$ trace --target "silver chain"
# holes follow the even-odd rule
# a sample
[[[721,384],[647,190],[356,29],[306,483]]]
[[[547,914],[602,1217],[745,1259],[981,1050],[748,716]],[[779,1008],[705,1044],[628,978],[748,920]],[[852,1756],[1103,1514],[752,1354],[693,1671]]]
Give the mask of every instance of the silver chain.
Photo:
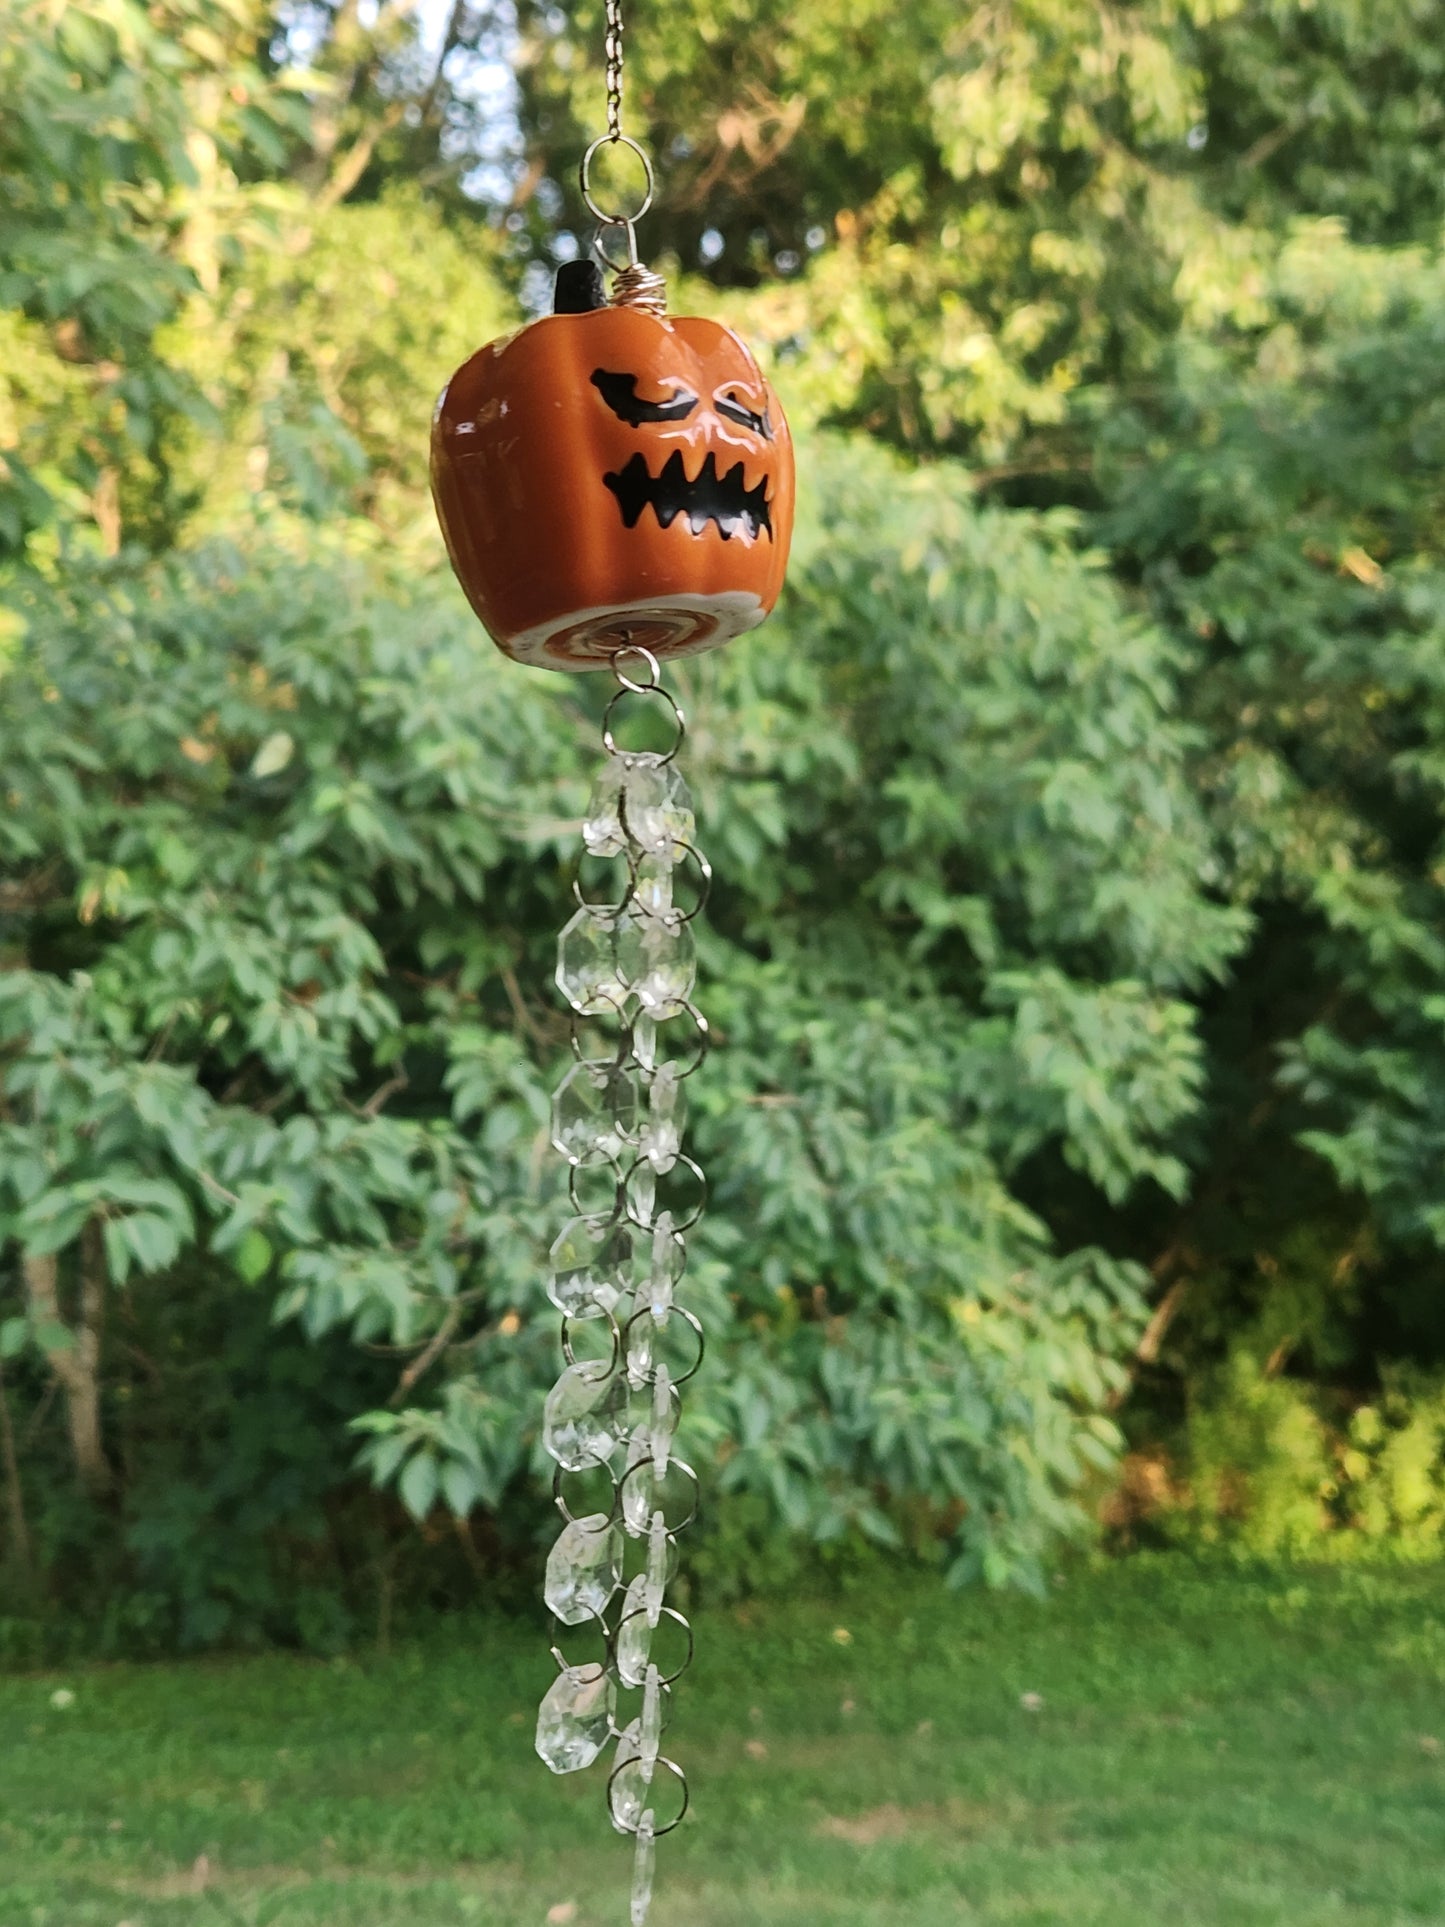
[[[652,206],[655,192],[654,168],[644,146],[622,131],[624,60],[622,0],[606,0],[606,37],[607,131],[593,140],[584,152],[579,169],[579,183],[583,202],[600,226],[593,247],[601,264],[619,277],[614,293],[615,304],[642,308],[661,317],[665,312],[665,289],[661,279],[639,264],[635,226]],[[600,204],[594,194],[591,176],[592,161],[603,147],[628,149],[641,164],[646,185],[641,201],[631,212]],[[620,230],[628,246],[626,263],[620,263],[609,256],[605,242],[611,230]]]
[[[621,0],[606,0],[606,32],[605,49],[608,111],[607,118],[609,139],[614,143],[621,139],[624,71],[623,24]]]

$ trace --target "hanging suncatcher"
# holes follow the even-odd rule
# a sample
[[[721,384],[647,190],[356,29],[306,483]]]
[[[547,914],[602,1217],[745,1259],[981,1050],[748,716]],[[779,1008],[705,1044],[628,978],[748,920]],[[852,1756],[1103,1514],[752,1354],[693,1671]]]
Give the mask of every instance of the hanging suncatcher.
[[[612,902],[579,901],[559,940],[556,982],[573,1015],[573,1063],[554,1094],[551,1140],[569,1168],[571,1215],[552,1243],[549,1296],[562,1314],[563,1369],[543,1408],[543,1436],[563,1525],[545,1568],[558,1677],[540,1703],[536,1750],[555,1773],[582,1770],[607,1755],[607,1801],[614,1828],[635,1838],[631,1922],[640,1927],[650,1906],[656,1840],[680,1823],[689,1799],[683,1770],[662,1750],[672,1686],[692,1658],[692,1629],[666,1598],[679,1535],[696,1517],[697,1475],[673,1453],[682,1386],[701,1364],[704,1331],[695,1312],[676,1298],[686,1259],[685,1235],[702,1211],[703,1172],[681,1149],[687,1081],[707,1051],[708,1027],[693,999],[696,967],[692,928],[711,874],[696,844],[692,804],[675,760],[686,730],[682,710],[661,684],[662,662],[717,646],[763,621],[782,588],[791,531],[794,479],[790,436],[776,397],[742,340],[711,319],[667,317],[664,281],[639,261],[635,225],[653,204],[653,170],[644,149],[621,129],[623,57],[620,0],[607,0],[607,128],[581,159],[581,196],[598,225],[591,255],[558,270],[554,313],[479,351],[456,372],[438,403],[432,439],[432,490],[452,564],[474,610],[502,652],[522,663],[562,670],[609,670],[617,685],[602,724],[604,762],[581,830],[585,852],[623,865]],[[605,211],[594,198],[591,167],[603,147],[630,151],[645,172],[645,197],[631,215]],[[671,740],[661,751],[622,750],[614,734],[615,712],[630,697],[661,705]],[[601,1647],[569,1658],[560,1642],[591,1635]]]

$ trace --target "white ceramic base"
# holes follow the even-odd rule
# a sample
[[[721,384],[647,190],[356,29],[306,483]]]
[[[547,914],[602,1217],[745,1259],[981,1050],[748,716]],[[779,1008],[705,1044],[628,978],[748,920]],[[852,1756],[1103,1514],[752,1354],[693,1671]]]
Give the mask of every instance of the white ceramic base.
[[[557,670],[584,671],[608,667],[616,653],[629,646],[646,646],[659,661],[701,653],[759,625],[767,613],[757,595],[737,590],[710,595],[684,593],[570,612],[506,639],[497,638],[505,653],[521,663]]]

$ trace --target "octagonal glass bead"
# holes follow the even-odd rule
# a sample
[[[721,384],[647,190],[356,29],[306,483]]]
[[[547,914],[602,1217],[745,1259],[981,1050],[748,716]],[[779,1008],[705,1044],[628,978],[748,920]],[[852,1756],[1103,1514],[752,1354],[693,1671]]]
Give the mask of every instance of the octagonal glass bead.
[[[535,1742],[538,1755],[554,1773],[576,1772],[590,1766],[610,1737],[617,1690],[611,1674],[599,1664],[591,1663],[564,1669],[540,1703]]]
[[[556,982],[565,999],[578,1014],[586,1016],[622,1009],[628,991],[618,974],[617,941],[619,915],[606,907],[583,905],[568,922],[559,936]]]
[[[619,1160],[636,1135],[638,1108],[637,1086],[634,1076],[611,1065],[601,1067],[586,1062],[575,1064],[555,1091],[552,1108],[552,1142],[561,1156],[574,1166],[591,1166]]]
[[[545,1566],[544,1601],[561,1623],[574,1626],[602,1616],[618,1585],[621,1567],[621,1536],[616,1523],[605,1514],[597,1513],[577,1518],[566,1525],[553,1546]]]
[[[567,1222],[551,1248],[551,1272],[547,1294],[558,1309],[574,1319],[594,1318],[613,1311],[631,1287],[630,1269],[634,1243],[627,1223],[615,1218],[576,1217]]]
[[[580,1471],[607,1461],[617,1444],[619,1415],[625,1407],[627,1392],[626,1380],[599,1361],[582,1360],[565,1368],[544,1403],[543,1441],[546,1451],[566,1470]]]

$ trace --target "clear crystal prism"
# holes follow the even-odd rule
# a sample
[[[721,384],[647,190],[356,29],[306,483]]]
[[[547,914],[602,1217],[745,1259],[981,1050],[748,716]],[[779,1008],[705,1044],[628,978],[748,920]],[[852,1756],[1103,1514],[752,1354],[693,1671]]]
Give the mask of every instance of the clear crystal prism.
[[[668,1693],[655,1655],[672,1644],[658,1633],[676,1557],[676,1535],[665,1522],[664,1493],[687,1470],[672,1458],[681,1405],[670,1367],[657,1354],[673,1311],[691,1326],[693,1314],[674,1305],[687,1254],[672,1209],[659,1209],[658,1185],[675,1186],[679,1169],[697,1171],[682,1154],[688,1106],[675,1046],[660,1043],[658,1025],[691,1011],[696,1021],[696,1058],[706,1049],[707,1027],[691,1008],[697,968],[690,871],[678,890],[678,869],[691,857],[704,895],[710,869],[695,848],[695,812],[686,783],[669,755],[619,750],[603,729],[609,759],[594,780],[581,832],[587,856],[608,862],[617,883],[615,903],[583,903],[559,937],[555,980],[572,1013],[612,1020],[598,1060],[573,1039],[578,1063],[561,1079],[550,1105],[550,1140],[568,1165],[573,1215],[551,1243],[547,1295],[565,1315],[564,1350],[596,1353],[612,1337],[608,1357],[582,1356],[565,1368],[544,1401],[542,1443],[564,1471],[611,1475],[613,1509],[566,1520],[547,1557],[544,1598],[556,1621],[575,1628],[596,1619],[607,1643],[603,1660],[564,1668],[540,1702],[536,1751],[554,1773],[579,1772],[617,1740],[608,1793],[613,1826],[636,1837],[629,1908],[632,1927],[645,1927],[653,1895],[657,1832],[654,1781],[671,1767],[660,1754]],[[619,1732],[616,1696],[624,1688],[641,1696],[641,1713]],[[640,1568],[624,1588],[624,1555]]]
[[[624,1687],[633,1688],[643,1685],[649,1660],[653,1627],[648,1618],[645,1599],[647,1578],[645,1571],[637,1574],[629,1584],[622,1603],[616,1643],[616,1663],[619,1680]]]
[[[629,1330],[626,1359],[626,1375],[629,1386],[634,1390],[640,1389],[651,1375],[654,1353],[654,1331],[650,1320],[633,1318]]]
[[[610,1736],[616,1689],[611,1674],[599,1664],[591,1663],[563,1670],[540,1703],[536,1734],[536,1751],[549,1769],[558,1774],[582,1770],[591,1765]]]
[[[615,1523],[604,1513],[583,1516],[565,1525],[547,1559],[544,1592],[544,1601],[561,1624],[580,1625],[603,1614],[619,1584],[621,1568],[621,1535]]]
[[[618,973],[618,927],[622,919],[610,909],[585,905],[576,912],[560,933],[556,979],[559,990],[574,1010],[584,1016],[623,1008],[628,992]]]
[[[579,1471],[608,1460],[617,1446],[617,1424],[626,1396],[626,1381],[602,1361],[582,1360],[565,1369],[545,1399],[543,1418],[543,1441],[545,1449],[564,1469]]]
[[[649,1526],[647,1555],[642,1598],[649,1627],[655,1628],[660,1618],[667,1581],[671,1542],[663,1513],[660,1509],[653,1512]]]
[[[665,1362],[658,1362],[653,1381],[651,1412],[649,1428],[653,1477],[655,1484],[660,1484],[667,1474],[671,1444],[676,1432],[679,1402],[673,1388],[669,1369]]]
[[[575,1217],[566,1224],[550,1249],[551,1273],[547,1294],[555,1306],[573,1319],[588,1319],[613,1311],[628,1290],[633,1244],[627,1225],[613,1218]]]
[[[639,1754],[639,1721],[635,1719],[619,1734],[610,1786],[609,1799],[613,1826],[619,1833],[634,1834],[640,1821],[649,1782],[643,1780],[638,1766]]]
[[[626,847],[626,837],[619,814],[625,769],[620,758],[609,758],[596,779],[582,825],[582,836],[585,848],[592,856],[609,857],[622,853]]]
[[[646,1160],[642,1160],[633,1169],[628,1179],[627,1194],[633,1217],[639,1225],[646,1227],[651,1224],[656,1205],[656,1171]]]
[[[630,1927],[645,1927],[652,1896],[655,1872],[655,1843],[653,1810],[649,1809],[642,1814],[637,1830],[630,1904]]]
[[[664,1063],[656,1069],[649,1088],[647,1110],[642,1123],[639,1144],[642,1154],[660,1176],[669,1171],[677,1161],[686,1120],[686,1096],[674,1063]]]
[[[665,762],[653,753],[631,755],[622,779],[621,812],[625,829],[631,841],[644,852],[677,861],[683,855],[682,845],[690,845],[695,837],[695,815],[689,790],[675,762]]]
[[[644,1073],[650,1072],[656,1064],[657,1031],[655,1018],[644,1011],[637,1015],[632,1026],[632,1054],[637,1064]]]
[[[652,1446],[648,1424],[644,1422],[634,1428],[627,1441],[626,1464],[621,1484],[621,1514],[623,1524],[630,1537],[641,1537],[646,1531],[657,1500],[655,1475],[653,1471]]]
[[[674,910],[673,866],[669,857],[645,855],[636,864],[634,879],[634,900],[639,909],[647,915],[656,918],[668,916]]]
[[[600,1067],[586,1062],[576,1064],[565,1074],[554,1095],[552,1107],[552,1144],[568,1164],[585,1167],[618,1160],[637,1134],[638,1090],[633,1076],[610,1065]]]
[[[633,908],[616,918],[615,977],[636,996],[643,1011],[660,1020],[677,1015],[690,997],[696,981],[696,948],[691,924],[678,917],[653,917]]]
[[[673,1302],[675,1288],[685,1266],[686,1250],[682,1237],[673,1229],[672,1212],[665,1210],[657,1214],[651,1242],[651,1259],[647,1282],[647,1303],[654,1324],[659,1328],[665,1327]]]
[[[655,1662],[649,1662],[645,1671],[643,1704],[639,1725],[639,1758],[644,1773],[650,1775],[655,1766],[659,1754],[662,1725],[662,1705],[665,1689],[661,1683],[659,1670]]]

